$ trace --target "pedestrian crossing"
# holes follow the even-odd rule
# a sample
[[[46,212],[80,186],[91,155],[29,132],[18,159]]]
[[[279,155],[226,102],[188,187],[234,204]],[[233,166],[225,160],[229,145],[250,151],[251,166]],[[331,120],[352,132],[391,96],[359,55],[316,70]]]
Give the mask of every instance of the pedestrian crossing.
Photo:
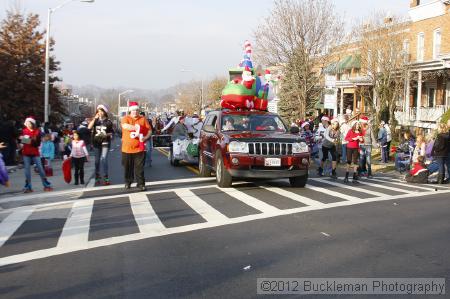
[[[219,188],[213,182],[202,179],[203,185],[192,184],[190,188],[187,180],[177,184],[171,184],[169,188],[162,190],[151,190],[144,192],[101,196],[93,198],[80,199],[68,202],[45,204],[14,209],[5,217],[1,217],[0,228],[0,266],[29,261],[77,251],[124,243],[133,241],[251,221],[304,212],[379,201],[418,197],[450,193],[450,188],[425,185],[410,185],[395,179],[386,177],[362,180],[358,183],[344,183],[342,179],[334,180],[327,178],[311,178],[305,188],[292,188],[286,180],[281,180],[254,182],[236,182],[232,188]],[[36,243],[36,238],[44,238],[44,241]],[[36,232],[42,226],[42,231]]]

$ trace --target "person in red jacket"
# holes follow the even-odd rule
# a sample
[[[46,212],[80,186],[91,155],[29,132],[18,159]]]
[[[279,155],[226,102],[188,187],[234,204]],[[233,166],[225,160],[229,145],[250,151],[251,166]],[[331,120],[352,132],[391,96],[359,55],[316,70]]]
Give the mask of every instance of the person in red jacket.
[[[353,182],[356,182],[358,179],[358,175],[357,170],[359,162],[359,144],[364,142],[364,135],[362,131],[361,125],[358,121],[354,121],[351,128],[346,135],[345,140],[348,141],[347,146],[347,163],[346,174],[344,182],[349,182],[349,171],[353,162],[353,170],[354,168],[353,177]]]
[[[39,148],[41,141],[41,131],[36,126],[36,120],[31,117],[27,117],[24,123],[25,126],[20,137],[22,146],[22,153],[24,165],[26,182],[25,181],[24,193],[28,193],[33,192],[31,180],[31,165],[34,163],[36,166],[42,181],[44,187],[44,191],[51,191],[52,189],[51,183],[47,179],[41,162]]]

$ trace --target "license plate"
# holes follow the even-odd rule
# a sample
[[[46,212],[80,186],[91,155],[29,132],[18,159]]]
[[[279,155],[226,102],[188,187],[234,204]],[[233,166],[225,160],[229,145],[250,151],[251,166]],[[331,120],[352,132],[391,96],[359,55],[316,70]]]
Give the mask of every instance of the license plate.
[[[272,167],[282,166],[281,165],[281,158],[265,158],[264,161],[265,166]]]

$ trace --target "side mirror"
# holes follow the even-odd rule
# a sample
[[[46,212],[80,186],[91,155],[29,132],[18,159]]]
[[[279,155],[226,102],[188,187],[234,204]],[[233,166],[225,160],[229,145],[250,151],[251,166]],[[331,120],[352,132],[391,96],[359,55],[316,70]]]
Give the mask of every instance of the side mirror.
[[[290,133],[293,134],[299,134],[300,130],[299,127],[293,126],[290,128]]]

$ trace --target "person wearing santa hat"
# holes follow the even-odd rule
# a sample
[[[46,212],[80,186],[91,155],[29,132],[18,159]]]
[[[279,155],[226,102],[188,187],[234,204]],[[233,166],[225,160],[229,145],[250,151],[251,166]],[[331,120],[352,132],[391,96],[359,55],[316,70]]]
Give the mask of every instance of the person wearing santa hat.
[[[26,179],[24,189],[23,188],[24,193],[28,193],[33,192],[31,180],[31,166],[33,163],[35,164],[39,174],[45,191],[51,191],[53,190],[50,182],[47,180],[44,169],[41,162],[40,156],[39,147],[41,143],[41,131],[37,128],[36,124],[36,120],[32,117],[27,117],[24,123],[24,127],[25,126],[19,139],[21,140],[23,161],[24,162],[25,178]]]
[[[101,104],[97,106],[96,115],[89,124],[88,127],[89,130],[93,130],[93,145],[95,152],[95,185],[97,186],[101,184],[102,177],[101,174],[101,170],[103,170],[103,184],[108,185],[110,184],[108,172],[108,161],[109,151],[111,146],[111,142],[114,131],[112,122],[108,116],[108,108],[104,105]]]
[[[363,132],[362,134],[361,126],[359,121],[353,121],[351,128],[344,139],[348,141],[347,146],[347,163],[346,174],[344,182],[349,182],[349,171],[352,164],[354,169],[353,176],[353,182],[356,182],[358,179],[358,175],[357,170],[359,166],[359,144],[364,141]]]
[[[359,119],[362,125],[362,130],[364,138],[363,142],[360,143],[360,161],[359,174],[361,175],[367,173],[367,177],[372,177],[371,160],[371,154],[373,146],[377,143],[371,126],[370,126],[368,117],[364,116]]]
[[[139,114],[139,106],[137,102],[129,102],[129,114],[124,117],[121,122],[122,132],[122,164],[124,168],[125,189],[130,189],[132,182],[136,179],[138,189],[142,192],[146,190],[145,184],[144,167],[146,150],[145,145],[148,139],[151,138],[151,127],[147,119]]]

